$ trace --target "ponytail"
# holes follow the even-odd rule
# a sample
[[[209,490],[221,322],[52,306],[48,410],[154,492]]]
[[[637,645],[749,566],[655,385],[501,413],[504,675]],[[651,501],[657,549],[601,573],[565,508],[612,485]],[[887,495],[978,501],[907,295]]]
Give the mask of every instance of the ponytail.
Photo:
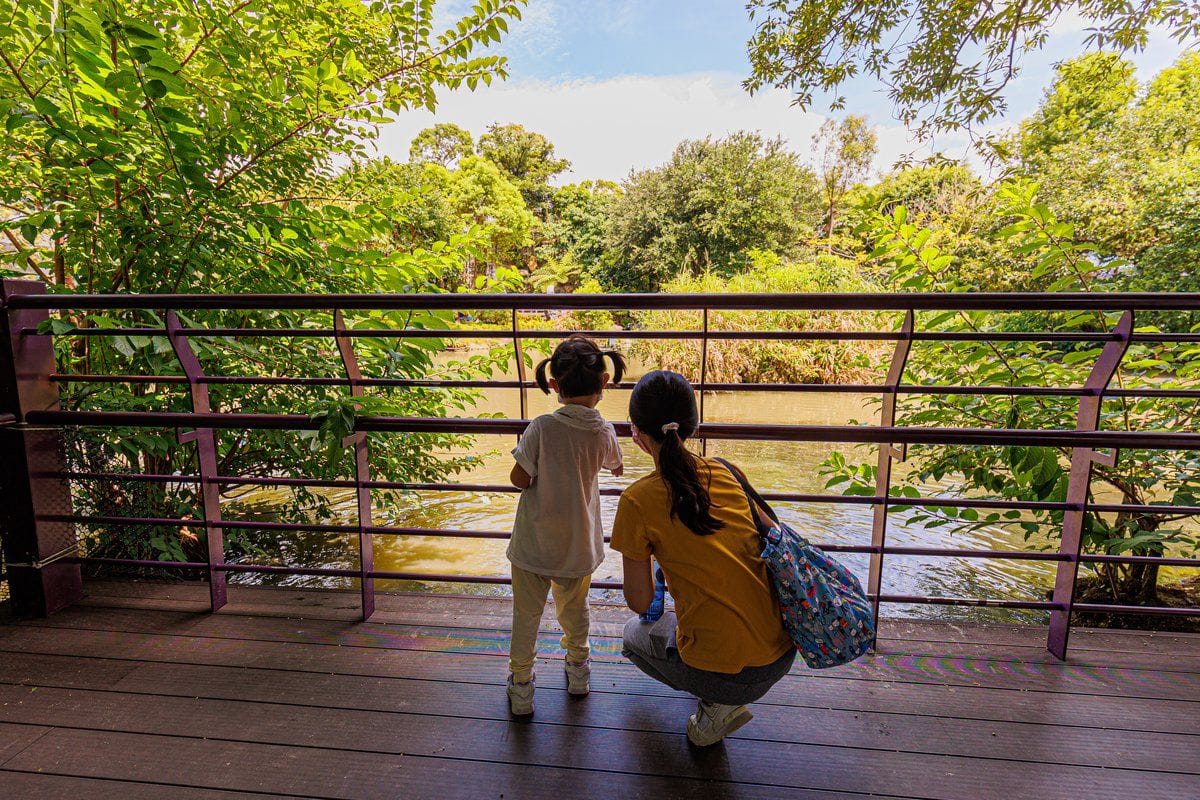
[[[697,458],[685,447],[677,431],[669,431],[664,435],[659,453],[659,473],[668,486],[671,503],[670,515],[678,519],[697,535],[709,535],[722,528],[725,524],[711,515],[712,504],[709,489],[711,482],[711,472],[706,482],[702,482],[697,467]]]
[[[648,436],[662,445],[658,455],[659,475],[667,486],[670,503],[670,517],[678,519],[695,534],[703,536],[711,534],[724,527],[724,523],[713,516],[710,492],[711,474],[706,465],[707,480],[702,480],[698,466],[702,462],[684,446],[684,441],[695,432],[699,422],[694,390],[690,383],[678,373],[657,370],[646,374],[633,389],[630,400],[630,419],[641,435]]]

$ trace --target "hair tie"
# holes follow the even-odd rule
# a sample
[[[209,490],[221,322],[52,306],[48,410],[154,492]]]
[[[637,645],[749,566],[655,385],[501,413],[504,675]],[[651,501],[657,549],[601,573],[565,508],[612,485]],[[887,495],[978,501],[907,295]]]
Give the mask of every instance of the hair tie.
[[[671,431],[678,431],[680,427],[679,423],[675,422],[668,422],[662,426],[661,430],[664,435]]]

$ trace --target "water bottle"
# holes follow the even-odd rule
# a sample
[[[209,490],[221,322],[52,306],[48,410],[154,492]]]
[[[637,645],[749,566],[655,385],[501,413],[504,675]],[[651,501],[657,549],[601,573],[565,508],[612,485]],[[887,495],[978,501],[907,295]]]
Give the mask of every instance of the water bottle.
[[[640,617],[641,622],[650,623],[658,620],[664,615],[666,588],[665,577],[661,568],[657,568],[655,576],[655,585],[653,598],[649,607]]]

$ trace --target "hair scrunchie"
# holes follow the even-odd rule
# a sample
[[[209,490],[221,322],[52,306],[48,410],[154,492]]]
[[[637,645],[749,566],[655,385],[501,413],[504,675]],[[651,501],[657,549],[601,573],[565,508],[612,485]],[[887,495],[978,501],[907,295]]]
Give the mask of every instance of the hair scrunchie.
[[[680,427],[679,423],[675,422],[668,422],[662,426],[661,430],[664,435],[671,431],[678,431]]]

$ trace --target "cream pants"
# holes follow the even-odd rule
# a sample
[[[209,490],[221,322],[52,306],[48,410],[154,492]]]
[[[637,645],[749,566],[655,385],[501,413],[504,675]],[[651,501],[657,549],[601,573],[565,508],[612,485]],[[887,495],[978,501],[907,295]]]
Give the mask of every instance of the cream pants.
[[[514,565],[512,569],[513,609],[512,633],[510,647],[510,668],[515,682],[523,683],[531,679],[536,658],[537,636],[548,593],[552,591],[557,618],[564,632],[561,641],[569,662],[582,663],[589,657],[590,650],[588,640],[590,626],[588,596],[591,575],[578,578],[547,577],[524,570]]]

